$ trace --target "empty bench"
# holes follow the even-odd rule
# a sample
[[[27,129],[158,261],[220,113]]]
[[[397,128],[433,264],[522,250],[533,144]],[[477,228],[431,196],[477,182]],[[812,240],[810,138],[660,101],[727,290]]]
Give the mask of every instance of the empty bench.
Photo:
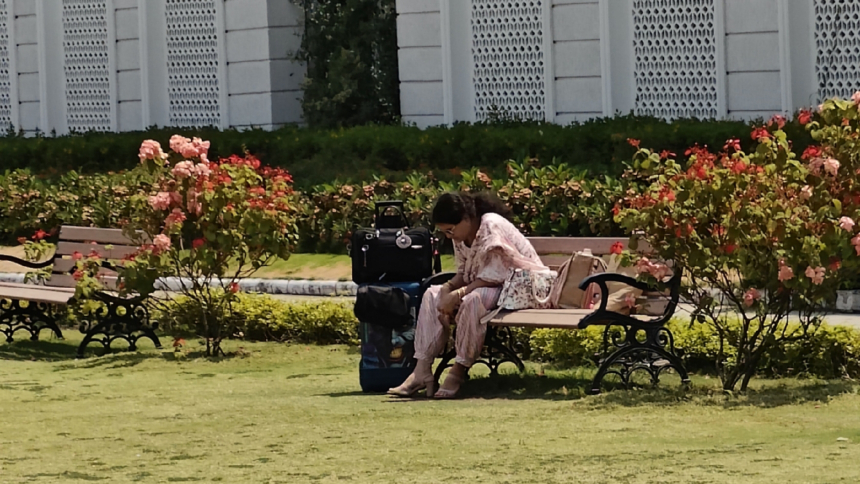
[[[12,342],[14,334],[19,331],[28,331],[31,340],[38,340],[40,332],[46,329],[54,332],[57,337],[62,338],[62,333],[57,323],[60,310],[72,303],[75,296],[76,281],[72,275],[76,268],[76,263],[73,259],[75,252],[87,256],[94,252],[104,261],[100,273],[107,290],[95,293],[94,297],[103,304],[103,308],[79,320],[79,329],[85,335],[77,350],[77,356],[82,357],[88,345],[93,342],[100,343],[107,352],[115,340],[125,340],[130,350],[135,350],[139,339],[143,337],[149,338],[157,348],[162,347],[156,333],[157,323],[151,323],[144,297],[123,298],[110,291],[116,288],[117,271],[121,269],[119,260],[136,252],[139,248],[118,229],[106,229],[83,227],[63,226],[60,231],[59,240],[54,256],[45,262],[35,263],[10,256],[0,255],[0,261],[12,262],[30,269],[38,270],[52,267],[52,274],[43,285],[0,283],[0,333],[5,334],[7,342]]]
[[[655,386],[663,372],[671,368],[679,375],[683,384],[689,383],[688,374],[674,347],[673,335],[666,325],[672,317],[679,301],[681,277],[680,271],[676,271],[670,280],[657,289],[630,277],[615,273],[603,273],[590,276],[581,282],[580,289],[585,290],[592,282],[600,287],[601,301],[597,309],[558,309],[501,311],[488,325],[482,356],[477,362],[486,365],[494,376],[502,363],[514,363],[521,372],[526,369],[516,350],[516,342],[511,328],[552,328],[578,330],[591,326],[603,326],[603,353],[595,356],[598,370],[591,384],[590,393],[599,394],[604,377],[611,374],[618,376],[625,386],[630,385],[632,375],[639,371],[646,372]],[[530,241],[544,264],[554,270],[574,253],[588,249],[596,256],[610,255],[612,245],[620,242],[627,249],[629,240],[624,238],[530,237]],[[668,299],[662,314],[657,316],[629,315],[607,310],[610,295],[608,285],[611,281],[621,283],[643,290],[643,294]],[[456,355],[453,347],[448,347],[435,371],[437,382],[445,369],[450,367]],[[454,273],[444,273],[432,277],[424,282],[425,286],[442,284],[453,277]]]

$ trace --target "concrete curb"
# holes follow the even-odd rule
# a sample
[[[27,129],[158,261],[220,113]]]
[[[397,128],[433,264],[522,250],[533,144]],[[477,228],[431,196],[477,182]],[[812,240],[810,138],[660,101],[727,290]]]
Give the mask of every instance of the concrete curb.
[[[289,280],[248,278],[239,281],[240,291],[245,292],[261,293],[277,295],[312,296],[356,296],[357,286],[354,282],[333,281]],[[182,279],[170,277],[156,281],[156,288],[160,290],[177,290],[181,287]],[[0,282],[13,283],[24,283],[24,273],[0,273]],[[186,285],[191,280],[185,279]]]

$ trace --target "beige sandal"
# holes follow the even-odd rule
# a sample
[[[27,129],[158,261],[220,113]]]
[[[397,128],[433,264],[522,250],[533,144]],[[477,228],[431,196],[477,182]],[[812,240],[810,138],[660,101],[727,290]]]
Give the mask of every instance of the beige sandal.
[[[465,380],[465,376],[460,376],[453,373],[449,372],[442,386],[434,395],[436,399],[455,399],[461,387]],[[450,383],[457,386],[453,389],[444,387]]]
[[[391,388],[387,391],[387,394],[404,398],[413,398],[422,390],[434,387],[435,383],[432,374],[429,377],[429,382],[426,378],[421,381],[420,382],[413,372],[404,383],[397,387]]]

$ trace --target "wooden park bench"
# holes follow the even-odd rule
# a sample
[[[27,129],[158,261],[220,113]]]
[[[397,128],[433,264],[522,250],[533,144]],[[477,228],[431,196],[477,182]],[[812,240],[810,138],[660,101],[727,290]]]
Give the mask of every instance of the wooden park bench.
[[[632,375],[638,371],[646,372],[655,386],[663,372],[671,368],[679,375],[683,384],[689,383],[689,378],[682,361],[675,352],[673,335],[666,326],[676,310],[680,293],[681,273],[677,270],[670,280],[655,292],[655,288],[624,275],[613,273],[604,273],[592,275],[581,282],[580,289],[584,290],[593,282],[601,288],[601,301],[598,309],[559,309],[502,311],[488,323],[482,357],[478,362],[487,366],[493,375],[497,374],[499,365],[507,362],[514,363],[521,372],[526,369],[516,350],[512,328],[552,328],[580,330],[590,326],[604,326],[603,354],[594,356],[599,367],[591,385],[590,393],[599,394],[603,378],[610,374],[617,375],[625,386],[630,384]],[[624,238],[530,237],[530,241],[545,264],[554,270],[574,253],[588,249],[596,256],[609,255],[613,244],[620,242],[626,250],[629,240]],[[608,282],[620,282],[642,290],[643,294],[669,299],[661,316],[627,315],[607,310],[609,291],[607,286]],[[444,353],[435,373],[437,382],[445,369],[451,366],[456,355],[452,346]],[[443,272],[424,282],[426,286],[441,284],[452,278],[456,274]]]
[[[73,301],[76,282],[72,274],[76,268],[76,262],[71,258],[76,252],[86,256],[95,251],[103,261],[101,273],[104,284],[108,290],[96,293],[95,298],[104,304],[103,309],[81,321],[79,329],[85,335],[77,351],[77,356],[82,357],[87,346],[92,342],[100,343],[107,352],[114,341],[120,339],[127,342],[130,350],[135,350],[137,342],[142,337],[149,338],[158,349],[162,346],[155,332],[158,323],[150,323],[148,311],[142,297],[122,298],[108,291],[116,288],[117,270],[122,270],[117,261],[139,250],[134,243],[124,236],[121,230],[66,226],[62,226],[55,254],[51,259],[38,263],[34,263],[9,256],[0,255],[0,261],[12,262],[28,268],[37,270],[52,267],[52,274],[43,285],[0,283],[0,333],[5,334],[7,342],[12,342],[14,333],[27,330],[32,340],[38,340],[40,332],[45,329],[53,331],[57,337],[62,338],[62,333],[57,323],[58,311]]]

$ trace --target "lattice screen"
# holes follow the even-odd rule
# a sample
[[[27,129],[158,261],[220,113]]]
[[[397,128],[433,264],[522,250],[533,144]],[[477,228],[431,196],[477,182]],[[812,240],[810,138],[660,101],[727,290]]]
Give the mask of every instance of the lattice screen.
[[[636,113],[664,118],[692,117],[703,118],[715,118],[718,114],[718,100],[714,0],[633,0],[635,68],[636,104]]]
[[[223,65],[219,56],[219,42],[223,41],[216,22],[216,3],[220,0],[166,0],[170,124],[176,126],[221,126],[220,88],[218,78],[219,70]]]
[[[108,38],[108,16],[106,0],[62,0],[63,39],[65,83],[68,125],[70,130],[81,131],[97,130],[108,132],[111,128],[111,109],[109,53]]]
[[[525,119],[544,119],[546,112],[545,100],[546,78],[544,42],[543,10],[550,7],[547,0],[472,0],[472,48],[474,64],[473,79],[475,94],[475,108],[477,121],[485,120],[495,113]]]
[[[815,67],[818,83],[819,100],[834,97],[849,98],[852,94],[860,89],[860,0],[814,0],[816,60]]]
[[[9,0],[0,0],[0,131],[4,131],[8,129],[11,123],[11,89],[9,45],[9,27],[8,5]]]

